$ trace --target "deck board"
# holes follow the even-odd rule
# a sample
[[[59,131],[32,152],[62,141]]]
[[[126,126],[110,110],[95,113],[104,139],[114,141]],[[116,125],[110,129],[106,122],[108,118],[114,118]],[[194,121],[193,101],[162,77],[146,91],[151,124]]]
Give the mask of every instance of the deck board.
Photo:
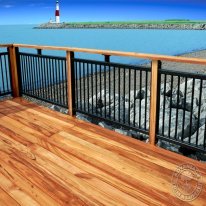
[[[20,98],[0,102],[0,205],[81,205],[126,205],[130,206],[159,205],[196,205],[201,206],[205,205],[206,191],[204,187],[199,197],[193,201],[188,202],[184,202],[178,199],[173,192],[171,180],[173,173],[179,164],[190,163],[196,166],[202,174],[202,179],[203,187],[206,183],[206,165],[196,161],[162,149],[138,141],[99,127],[76,119],[34,104]]]

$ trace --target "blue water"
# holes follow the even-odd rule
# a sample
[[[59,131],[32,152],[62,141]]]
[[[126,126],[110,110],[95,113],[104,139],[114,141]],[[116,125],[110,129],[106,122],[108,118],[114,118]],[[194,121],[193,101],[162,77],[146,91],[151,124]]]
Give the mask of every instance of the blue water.
[[[0,26],[0,44],[5,43],[16,43],[31,44],[42,45],[63,46],[87,48],[113,50],[137,52],[144,53],[162,54],[169,55],[174,55],[206,48],[206,31],[185,30],[181,31],[177,30],[130,30],[120,29],[115,30],[109,29],[80,29],[50,30],[43,30],[33,29],[33,25],[23,25],[21,26]],[[134,64],[143,62],[136,59],[125,59],[121,58],[113,58],[112,60],[130,63]],[[92,56],[88,56],[97,59],[103,59],[102,56],[96,55]],[[64,52],[56,52],[55,55],[64,55]],[[78,57],[88,57],[84,54],[79,54]],[[51,52],[47,52],[49,55]]]

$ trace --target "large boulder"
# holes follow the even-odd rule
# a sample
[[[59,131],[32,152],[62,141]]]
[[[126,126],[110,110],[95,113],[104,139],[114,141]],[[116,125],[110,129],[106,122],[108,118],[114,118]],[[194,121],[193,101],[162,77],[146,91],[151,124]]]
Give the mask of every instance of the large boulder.
[[[165,109],[165,115],[163,118],[163,110],[160,111],[159,124],[159,134],[164,136],[168,136],[169,132],[169,119],[171,118],[170,124],[171,122],[170,129],[170,138],[179,138],[183,137],[184,138],[188,137],[190,133],[190,127],[192,135],[196,130],[197,126],[197,123],[194,115],[191,116],[191,113],[187,111],[184,111],[181,109],[176,110],[178,109],[171,108],[171,117],[170,114],[170,109]],[[177,126],[177,136],[175,137],[175,136],[176,124]],[[190,119],[192,116],[192,126],[190,120]],[[177,122],[176,123],[176,118],[178,114]],[[183,126],[183,118],[184,120],[184,129]],[[164,133],[162,133],[163,129],[164,129]],[[183,133],[184,130],[184,135]]]
[[[136,100],[131,109],[130,114],[130,123],[135,125],[136,127],[149,130],[149,114],[150,108],[149,104],[150,99],[148,97],[147,101],[147,105],[146,103],[146,99],[145,99],[141,101],[140,100]]]
[[[167,84],[161,84],[160,89],[160,95],[170,96],[171,94],[171,87],[169,83],[165,83]]]
[[[130,102],[134,103],[134,100],[140,99],[139,100],[145,99],[145,98],[150,96],[150,90],[146,90],[148,89],[144,87],[145,88],[143,88],[140,90],[135,90],[137,91],[131,90],[130,93],[130,97],[129,94],[127,94],[125,95],[125,99],[129,100],[130,98]]]
[[[198,139],[197,143],[197,146],[201,146],[204,145],[204,139],[206,138],[205,136],[206,132],[205,129],[206,129],[205,125],[203,125],[198,129],[198,133],[196,132],[191,136],[191,140],[190,143],[195,144],[196,146],[196,139]],[[189,142],[189,139],[190,138],[187,138],[183,141],[188,142]]]
[[[196,108],[193,113],[194,114],[197,119],[199,115],[199,127],[200,126],[201,126],[206,123],[206,103],[202,104],[201,106],[197,107]],[[199,114],[199,112],[200,113],[200,117]]]
[[[101,108],[112,104],[116,101],[117,103],[119,100],[119,95],[117,94],[114,95],[114,93],[109,93],[109,91],[107,90],[100,90],[102,91],[97,93],[99,94],[95,95],[89,99],[89,102],[92,106],[92,101],[95,107],[96,106],[97,108]],[[120,101],[123,101],[124,99],[121,95],[120,97]]]

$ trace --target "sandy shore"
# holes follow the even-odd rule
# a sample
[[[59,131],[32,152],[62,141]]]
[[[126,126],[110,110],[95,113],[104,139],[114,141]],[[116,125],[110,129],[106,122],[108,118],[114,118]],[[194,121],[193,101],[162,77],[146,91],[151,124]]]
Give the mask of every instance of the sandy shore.
[[[188,72],[205,73],[206,73],[206,65],[189,64],[182,63],[168,62],[164,62],[163,60],[162,64],[162,68],[165,69],[169,69],[183,71]],[[198,50],[200,51],[195,51],[186,53],[181,55],[175,55],[177,56],[190,57],[195,58],[199,58],[206,59],[206,50]]]

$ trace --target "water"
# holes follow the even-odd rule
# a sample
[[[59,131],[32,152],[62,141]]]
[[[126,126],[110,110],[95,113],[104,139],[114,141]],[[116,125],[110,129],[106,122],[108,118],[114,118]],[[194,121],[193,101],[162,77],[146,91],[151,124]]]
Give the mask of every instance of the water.
[[[177,30],[136,30],[128,29],[130,30],[120,29],[85,29],[45,30],[33,29],[34,25],[26,25],[14,26],[8,25],[10,26],[0,26],[0,44],[9,43],[16,43],[40,45],[62,46],[86,48],[109,50],[113,50],[133,52],[172,55],[180,54],[196,50],[206,49],[206,31],[184,30],[183,31]],[[124,63],[135,64],[144,63],[146,60],[118,57],[112,57],[111,61]],[[102,60],[105,58],[101,55],[95,55],[79,53],[75,54],[76,57],[85,58],[89,58],[97,60]],[[49,54],[61,56],[65,56],[65,52],[59,51],[43,51],[43,54]],[[37,52],[34,50],[30,50],[30,52]]]
[[[63,46],[87,48],[111,50],[126,51],[170,55],[182,54],[183,53],[206,48],[206,31],[185,30],[181,31],[177,30],[132,30],[119,29],[115,30],[111,29],[82,29],[50,30],[43,30],[33,29],[34,25],[10,26],[0,26],[0,44],[5,43],[17,43],[41,45]],[[121,57],[117,58],[113,58],[112,61],[135,64],[143,62],[142,60],[134,59],[125,59]],[[95,55],[91,58],[98,59],[103,59],[101,55]],[[91,55],[78,54],[78,57],[91,57]],[[66,55],[62,52],[56,52],[55,55]],[[51,54],[51,52],[47,52],[47,54]]]

